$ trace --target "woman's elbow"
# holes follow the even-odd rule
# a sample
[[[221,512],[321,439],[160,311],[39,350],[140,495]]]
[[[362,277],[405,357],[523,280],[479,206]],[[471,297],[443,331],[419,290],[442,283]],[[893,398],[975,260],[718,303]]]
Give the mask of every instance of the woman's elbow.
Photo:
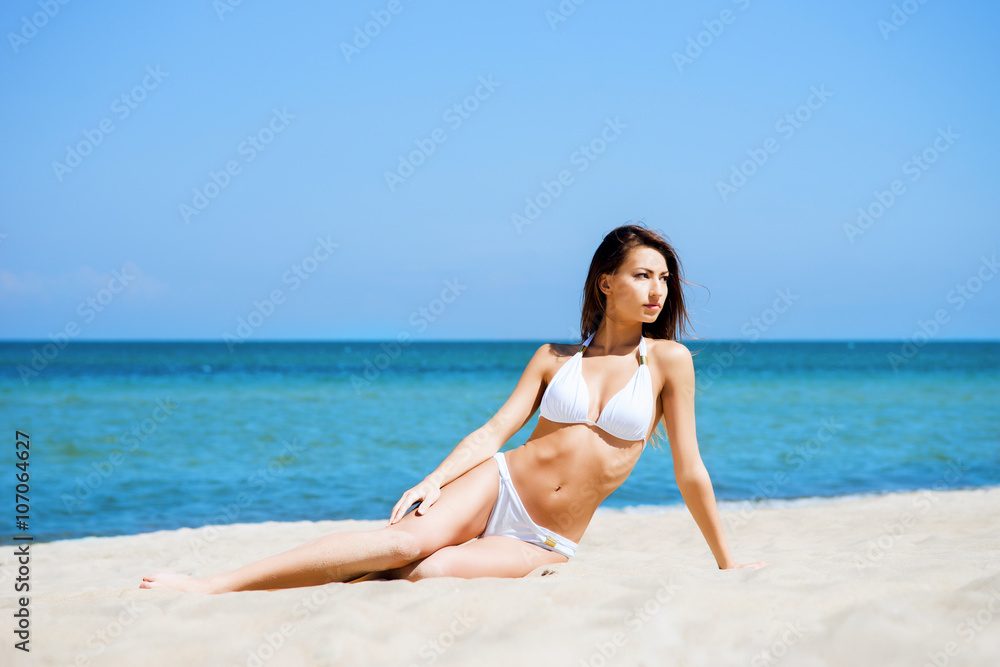
[[[685,486],[710,484],[710,478],[707,470],[703,463],[699,460],[698,462],[682,469],[677,470],[675,473],[676,480],[679,487]]]

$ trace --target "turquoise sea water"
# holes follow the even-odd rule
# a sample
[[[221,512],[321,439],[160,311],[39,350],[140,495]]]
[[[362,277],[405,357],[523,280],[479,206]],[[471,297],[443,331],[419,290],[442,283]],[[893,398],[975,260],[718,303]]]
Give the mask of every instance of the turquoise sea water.
[[[400,347],[372,342],[242,343],[231,352],[223,342],[73,342],[46,361],[44,342],[0,343],[0,420],[7,443],[0,443],[0,477],[13,498],[15,429],[31,434],[31,533],[40,541],[244,522],[343,519],[386,519],[401,493],[436,467],[463,437],[484,423],[506,400],[539,342],[417,342]],[[933,343],[905,350],[900,343],[741,343],[692,341],[699,383],[696,412],[699,445],[719,500],[810,498],[924,488],[958,488],[1000,484],[1000,343]],[[647,447],[628,480],[603,505],[612,508],[679,505],[682,501],[673,478],[670,451]],[[538,413],[504,448],[524,443],[537,422]],[[13,525],[0,533],[0,541],[10,543]],[[14,521],[13,501],[0,521]],[[25,376],[35,354],[37,374]]]

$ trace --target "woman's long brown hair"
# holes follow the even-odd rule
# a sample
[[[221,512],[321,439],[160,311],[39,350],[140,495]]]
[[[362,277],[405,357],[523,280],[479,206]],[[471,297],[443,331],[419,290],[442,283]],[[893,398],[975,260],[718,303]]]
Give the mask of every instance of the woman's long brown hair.
[[[601,274],[614,274],[620,269],[631,250],[638,247],[650,247],[660,252],[665,259],[669,273],[668,280],[668,293],[665,304],[656,320],[642,325],[642,336],[681,342],[682,337],[687,337],[691,326],[691,320],[684,303],[683,285],[696,285],[683,279],[681,263],[673,246],[662,232],[633,224],[627,224],[616,228],[606,235],[594,254],[585,283],[580,324],[581,342],[598,328],[607,310],[606,295],[597,287]],[[655,428],[649,442],[659,447],[657,436],[661,429]]]

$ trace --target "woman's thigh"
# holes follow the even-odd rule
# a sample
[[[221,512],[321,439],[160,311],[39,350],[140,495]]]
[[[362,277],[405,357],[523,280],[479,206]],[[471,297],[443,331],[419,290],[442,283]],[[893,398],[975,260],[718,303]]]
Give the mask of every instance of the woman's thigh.
[[[524,576],[541,566],[568,562],[568,557],[512,537],[502,536],[486,536],[458,546],[447,546],[419,561],[394,572],[399,578],[414,580],[436,577],[456,577],[465,578],[488,577],[501,577],[516,578]]]
[[[405,532],[413,537],[418,547],[419,558],[423,558],[446,546],[462,544],[482,534],[498,495],[499,487],[499,473],[496,461],[491,457],[441,488],[441,496],[421,515],[417,515],[414,509],[396,523],[383,530]]]

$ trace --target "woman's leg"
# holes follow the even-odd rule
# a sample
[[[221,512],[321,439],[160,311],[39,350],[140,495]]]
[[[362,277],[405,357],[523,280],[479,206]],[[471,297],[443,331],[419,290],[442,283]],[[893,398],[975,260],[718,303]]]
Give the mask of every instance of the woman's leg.
[[[406,579],[413,581],[429,578],[444,577],[475,578],[480,577],[495,577],[518,578],[526,575],[541,566],[568,562],[568,556],[508,536],[486,536],[464,544],[445,547],[422,559],[382,574],[389,579]]]
[[[271,590],[349,581],[370,573],[398,568],[425,557],[446,546],[462,544],[482,533],[498,493],[499,476],[496,462],[490,458],[443,487],[439,499],[421,516],[411,512],[394,525],[370,531],[354,531],[327,535],[280,554],[249,564],[231,572],[199,578],[169,573],[159,573],[143,579],[140,588],[168,588],[190,592],[217,593],[247,590]]]

